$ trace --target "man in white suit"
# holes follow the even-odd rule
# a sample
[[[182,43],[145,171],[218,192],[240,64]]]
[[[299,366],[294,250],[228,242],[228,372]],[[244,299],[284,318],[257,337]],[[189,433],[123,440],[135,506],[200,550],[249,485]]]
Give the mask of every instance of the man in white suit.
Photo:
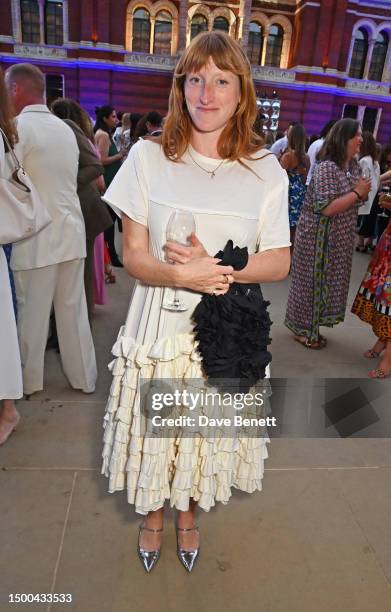
[[[6,71],[6,84],[16,110],[19,141],[15,148],[16,153],[37,189],[52,218],[52,223],[37,235],[14,245],[12,259],[18,303],[18,328],[22,361],[24,393],[28,395],[43,389],[44,358],[51,308],[54,307],[61,358],[64,372],[73,388],[89,393],[94,392],[97,374],[94,346],[88,319],[83,277],[86,242],[84,223],[77,192],[77,180],[79,152],[75,136],[69,126],[52,114],[45,104],[45,80],[41,70],[30,64],[15,64]]]

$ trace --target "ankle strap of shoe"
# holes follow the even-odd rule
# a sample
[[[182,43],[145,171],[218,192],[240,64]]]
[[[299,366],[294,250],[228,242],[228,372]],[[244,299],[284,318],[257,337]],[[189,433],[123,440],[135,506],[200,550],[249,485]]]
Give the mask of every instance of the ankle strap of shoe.
[[[139,528],[140,532],[141,530],[145,530],[154,533],[158,533],[163,532],[163,528],[155,529],[147,527],[143,525],[140,525]]]
[[[199,529],[199,527],[197,525],[190,528],[181,528],[177,526],[176,525],[176,530],[179,531],[186,532],[196,530],[194,531],[198,531]]]

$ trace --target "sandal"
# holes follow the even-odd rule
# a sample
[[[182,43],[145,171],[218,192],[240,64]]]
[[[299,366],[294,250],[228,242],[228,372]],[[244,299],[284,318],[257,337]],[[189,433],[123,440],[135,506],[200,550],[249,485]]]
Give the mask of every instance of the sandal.
[[[363,356],[370,359],[374,359],[380,357],[380,356],[383,351],[379,352],[376,351],[372,349],[369,349],[363,353]]]
[[[374,359],[380,357],[380,356],[385,349],[385,343],[380,340],[378,340],[374,346],[374,347],[368,350],[363,353],[363,356],[369,359]],[[383,344],[382,348],[380,350],[376,350],[376,348],[379,344]]]
[[[116,283],[116,277],[113,273],[112,270],[105,272],[105,283],[108,284],[112,284]]]
[[[306,348],[314,350],[320,350],[326,347],[327,343],[327,341],[324,337],[320,336],[318,341],[312,341],[307,338],[305,340],[298,337],[294,336],[294,340]]]
[[[374,370],[373,370],[368,373],[368,377],[374,379],[383,379],[388,377],[389,376],[382,368],[378,368]]]
[[[12,433],[16,431],[18,425],[21,418],[19,414],[17,418],[15,421],[7,421],[4,419],[2,423],[0,425],[0,445],[4,444],[9,438],[12,434]],[[3,426],[6,422],[6,427],[1,427],[2,424]]]

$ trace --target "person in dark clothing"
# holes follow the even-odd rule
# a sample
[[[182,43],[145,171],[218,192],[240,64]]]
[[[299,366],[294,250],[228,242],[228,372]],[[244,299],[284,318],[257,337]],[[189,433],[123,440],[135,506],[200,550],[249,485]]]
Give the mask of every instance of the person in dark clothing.
[[[124,150],[119,152],[112,138],[112,134],[118,123],[118,121],[115,109],[109,105],[96,108],[96,123],[94,127],[95,138],[95,142],[100,155],[101,161],[104,168],[104,179],[107,188],[112,181],[121,166],[122,161],[126,154]],[[107,244],[111,260],[112,265],[116,267],[123,267],[115,248],[114,238],[115,234],[115,224],[105,231],[105,240]],[[108,207],[110,213],[114,223],[117,221],[119,231],[123,231],[121,221],[112,210]]]

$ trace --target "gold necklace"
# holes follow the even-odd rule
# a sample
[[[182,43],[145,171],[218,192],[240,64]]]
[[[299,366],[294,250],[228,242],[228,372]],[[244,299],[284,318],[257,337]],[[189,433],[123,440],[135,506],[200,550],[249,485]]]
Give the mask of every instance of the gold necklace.
[[[224,164],[225,160],[223,159],[214,170],[211,171],[207,170],[200,165],[193,157],[189,149],[188,152],[191,158],[195,165],[199,167],[202,170],[209,175],[211,179],[213,179],[216,173],[223,164]]]

